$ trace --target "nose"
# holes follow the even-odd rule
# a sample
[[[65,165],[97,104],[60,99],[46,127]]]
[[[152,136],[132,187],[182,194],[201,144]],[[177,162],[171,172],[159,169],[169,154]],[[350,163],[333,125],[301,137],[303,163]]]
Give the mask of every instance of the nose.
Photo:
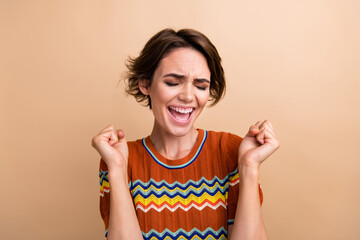
[[[195,97],[194,98],[193,86],[189,80],[187,83],[182,86],[181,91],[178,96],[179,100],[184,101],[182,102],[188,103],[193,101]]]

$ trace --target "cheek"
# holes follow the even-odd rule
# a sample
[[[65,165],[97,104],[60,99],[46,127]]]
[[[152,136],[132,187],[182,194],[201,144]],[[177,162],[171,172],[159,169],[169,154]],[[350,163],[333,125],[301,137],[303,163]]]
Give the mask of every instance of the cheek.
[[[206,105],[206,103],[207,103],[210,96],[210,92],[208,91],[206,92],[202,95],[201,102],[202,105]]]
[[[153,105],[153,109],[155,106],[155,108],[157,107],[161,108],[162,105],[167,104],[170,98],[170,93],[168,91],[161,89],[157,89],[152,91],[151,90],[150,97]]]

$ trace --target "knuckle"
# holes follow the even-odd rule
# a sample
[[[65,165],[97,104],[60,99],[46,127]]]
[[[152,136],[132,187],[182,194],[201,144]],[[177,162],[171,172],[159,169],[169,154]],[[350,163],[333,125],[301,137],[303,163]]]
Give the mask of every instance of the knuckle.
[[[275,143],[276,148],[278,149],[280,146],[280,141],[278,140],[276,140]]]
[[[94,146],[95,148],[96,144],[94,137],[91,141],[91,144],[93,148]]]
[[[93,137],[92,140],[92,144],[96,144],[98,142],[99,136],[100,135],[97,135]]]

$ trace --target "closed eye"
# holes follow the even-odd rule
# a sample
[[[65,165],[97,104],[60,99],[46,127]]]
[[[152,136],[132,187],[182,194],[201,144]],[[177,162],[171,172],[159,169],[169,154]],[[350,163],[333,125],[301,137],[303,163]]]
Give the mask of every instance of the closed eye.
[[[171,86],[176,86],[179,84],[177,83],[165,82],[166,85]]]
[[[198,89],[201,90],[206,90],[208,88],[206,87],[197,86]]]
[[[203,91],[207,89],[208,89],[209,85],[210,85],[210,81],[206,79],[202,78],[197,78],[199,79],[195,79],[195,83],[196,87],[200,90],[204,90]]]

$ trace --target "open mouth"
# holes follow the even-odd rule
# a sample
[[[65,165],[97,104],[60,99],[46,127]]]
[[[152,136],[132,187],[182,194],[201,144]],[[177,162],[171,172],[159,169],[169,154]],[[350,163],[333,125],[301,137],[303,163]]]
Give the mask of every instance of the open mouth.
[[[196,108],[184,108],[172,107],[168,107],[168,109],[169,111],[176,121],[183,122],[185,122],[190,119],[191,116],[195,109]]]

